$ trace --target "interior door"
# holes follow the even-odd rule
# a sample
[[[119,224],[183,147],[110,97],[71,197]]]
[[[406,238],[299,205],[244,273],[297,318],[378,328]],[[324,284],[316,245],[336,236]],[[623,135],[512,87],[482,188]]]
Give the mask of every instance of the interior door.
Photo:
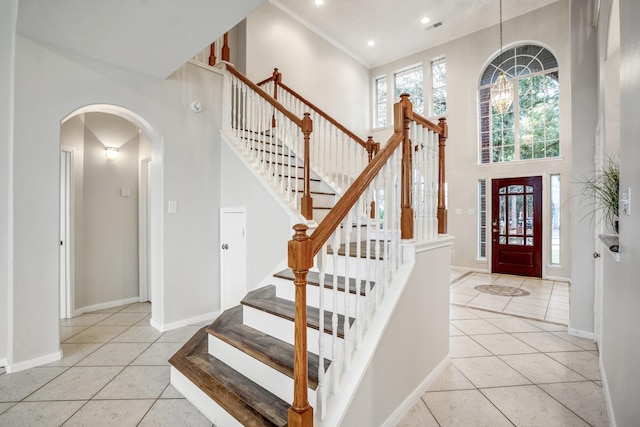
[[[537,277],[542,277],[542,176],[532,177],[497,179],[492,180],[492,272]]]
[[[70,214],[72,154],[70,150],[63,147],[60,154],[60,213],[59,238],[60,242],[59,251],[59,258],[60,318],[70,318],[72,314],[71,266],[71,253],[70,249],[71,241],[70,237],[71,233],[71,225]]]
[[[221,279],[222,309],[224,310],[239,304],[242,299],[247,294],[246,263],[246,238],[245,234],[246,224],[246,212],[240,208],[238,209],[221,209]]]

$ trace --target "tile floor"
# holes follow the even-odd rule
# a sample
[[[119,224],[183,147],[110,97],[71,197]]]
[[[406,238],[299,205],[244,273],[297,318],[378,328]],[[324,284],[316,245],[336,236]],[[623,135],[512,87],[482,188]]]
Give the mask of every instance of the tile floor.
[[[452,269],[452,281],[450,297],[452,304],[508,314],[567,325],[569,320],[569,286],[568,282],[553,281],[517,276],[483,273],[466,272],[459,269]],[[528,296],[511,297],[487,294],[474,289],[479,285],[500,285],[512,287],[528,291]]]
[[[501,307],[478,307],[484,310],[451,305],[450,336],[451,363],[401,422],[399,426],[588,426],[608,426],[599,372],[597,346],[591,341],[568,336],[565,326],[533,320],[530,312],[519,318],[507,314],[510,302]],[[64,360],[8,375],[0,367],[0,426],[85,426],[211,426],[210,422],[203,416],[170,385],[168,358],[202,325],[194,325],[163,333],[149,326],[150,304],[133,304],[90,313],[60,322]],[[513,276],[499,276],[453,271],[451,299],[463,294],[473,282],[508,282],[513,286]],[[544,292],[550,306],[556,281],[550,292]]]

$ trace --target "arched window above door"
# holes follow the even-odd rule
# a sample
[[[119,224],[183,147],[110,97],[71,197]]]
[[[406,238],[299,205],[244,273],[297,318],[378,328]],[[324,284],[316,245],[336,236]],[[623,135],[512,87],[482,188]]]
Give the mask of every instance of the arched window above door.
[[[494,58],[482,73],[479,84],[479,115],[480,127],[479,162],[483,164],[519,160],[528,160],[560,156],[559,109],[559,85],[557,60],[549,50],[541,46],[526,44],[506,49]],[[514,101],[508,111],[503,114],[492,107],[490,90],[491,86],[499,76],[502,71],[512,81],[514,90],[513,97]]]

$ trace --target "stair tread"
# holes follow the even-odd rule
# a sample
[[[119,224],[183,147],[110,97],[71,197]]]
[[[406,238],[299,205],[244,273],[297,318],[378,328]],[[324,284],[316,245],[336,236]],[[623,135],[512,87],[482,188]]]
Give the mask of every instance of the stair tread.
[[[295,317],[295,302],[276,297],[275,285],[267,285],[265,287],[249,292],[241,302],[241,304],[266,312],[293,322]],[[320,313],[318,308],[307,306],[307,326],[319,331],[319,317]],[[333,334],[333,329],[332,320],[333,312],[324,310],[324,332],[328,334]],[[344,315],[338,314],[338,319],[337,336],[344,339]],[[349,316],[349,325],[352,325],[355,319]]]
[[[309,285],[319,286],[320,282],[319,272],[313,271],[309,271],[307,275],[307,281]],[[274,277],[290,280],[294,280],[294,275],[291,269],[287,268],[275,274]],[[324,288],[333,289],[333,280],[334,276],[330,274],[325,274],[324,281]],[[340,292],[345,292],[345,277],[341,276],[337,276],[337,287]],[[356,294],[356,278],[349,278],[349,292],[352,294]],[[360,280],[360,295],[364,296],[365,292],[366,280]],[[375,282],[370,281],[370,289],[374,286]]]
[[[286,175],[279,174],[279,177],[287,178],[298,179],[304,179],[304,177],[297,177],[291,176],[284,174]],[[319,182],[321,182],[321,180],[317,178],[310,178],[310,181]]]
[[[259,427],[284,426],[288,425],[288,412],[290,405],[267,390],[247,378],[219,360],[210,355],[207,348],[208,338],[207,328],[203,327],[175,354],[169,359],[169,363],[241,423],[245,426]]]
[[[242,307],[240,305],[226,311],[207,328],[208,332],[223,341],[235,347],[270,367],[288,376],[293,379],[294,346],[290,344],[243,324],[242,319]],[[308,352],[308,373],[309,387],[315,390],[318,385],[318,375],[319,355]],[[325,359],[324,364],[325,372],[330,365],[331,360]]]
[[[357,257],[357,248],[360,244],[360,258],[367,258],[367,246],[371,247],[370,248],[370,259],[376,259],[375,245],[377,241],[373,240],[367,240],[369,241],[355,242],[351,242],[349,246],[349,257]],[[379,251],[379,256],[377,259],[382,260],[384,259],[385,245],[381,241]],[[345,256],[346,252],[346,247],[344,243],[340,245],[338,252],[338,256]],[[327,254],[333,254],[333,250],[330,246],[327,249]]]

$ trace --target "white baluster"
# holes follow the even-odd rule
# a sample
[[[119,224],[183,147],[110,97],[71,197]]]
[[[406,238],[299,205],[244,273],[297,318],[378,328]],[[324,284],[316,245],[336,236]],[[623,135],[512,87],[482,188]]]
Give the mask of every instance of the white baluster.
[[[343,223],[345,235],[345,273],[344,278],[345,282],[344,301],[344,350],[344,368],[346,369],[350,366],[351,350],[351,346],[350,315],[350,306],[349,302],[350,294],[351,264],[350,248],[351,240],[352,221],[353,207],[348,213]],[[357,267],[358,258],[356,258],[356,265]]]
[[[325,319],[323,314],[325,310],[324,294],[325,290],[324,284],[327,261],[327,246],[325,243],[322,247],[317,257],[317,265],[319,269],[319,284],[318,288],[319,302],[318,306],[319,312],[319,326],[318,353],[319,357],[318,376],[318,385],[316,391],[316,410],[322,418],[326,402],[325,383],[325,371],[324,367],[325,351],[324,344],[325,332]]]
[[[331,245],[333,254],[333,273],[332,296],[333,303],[332,324],[332,366],[332,383],[333,393],[337,392],[340,375],[342,371],[342,361],[338,349],[338,310],[338,286],[337,282],[338,274],[337,268],[338,264],[338,254],[340,246],[340,234],[339,229],[334,231],[333,238]]]

